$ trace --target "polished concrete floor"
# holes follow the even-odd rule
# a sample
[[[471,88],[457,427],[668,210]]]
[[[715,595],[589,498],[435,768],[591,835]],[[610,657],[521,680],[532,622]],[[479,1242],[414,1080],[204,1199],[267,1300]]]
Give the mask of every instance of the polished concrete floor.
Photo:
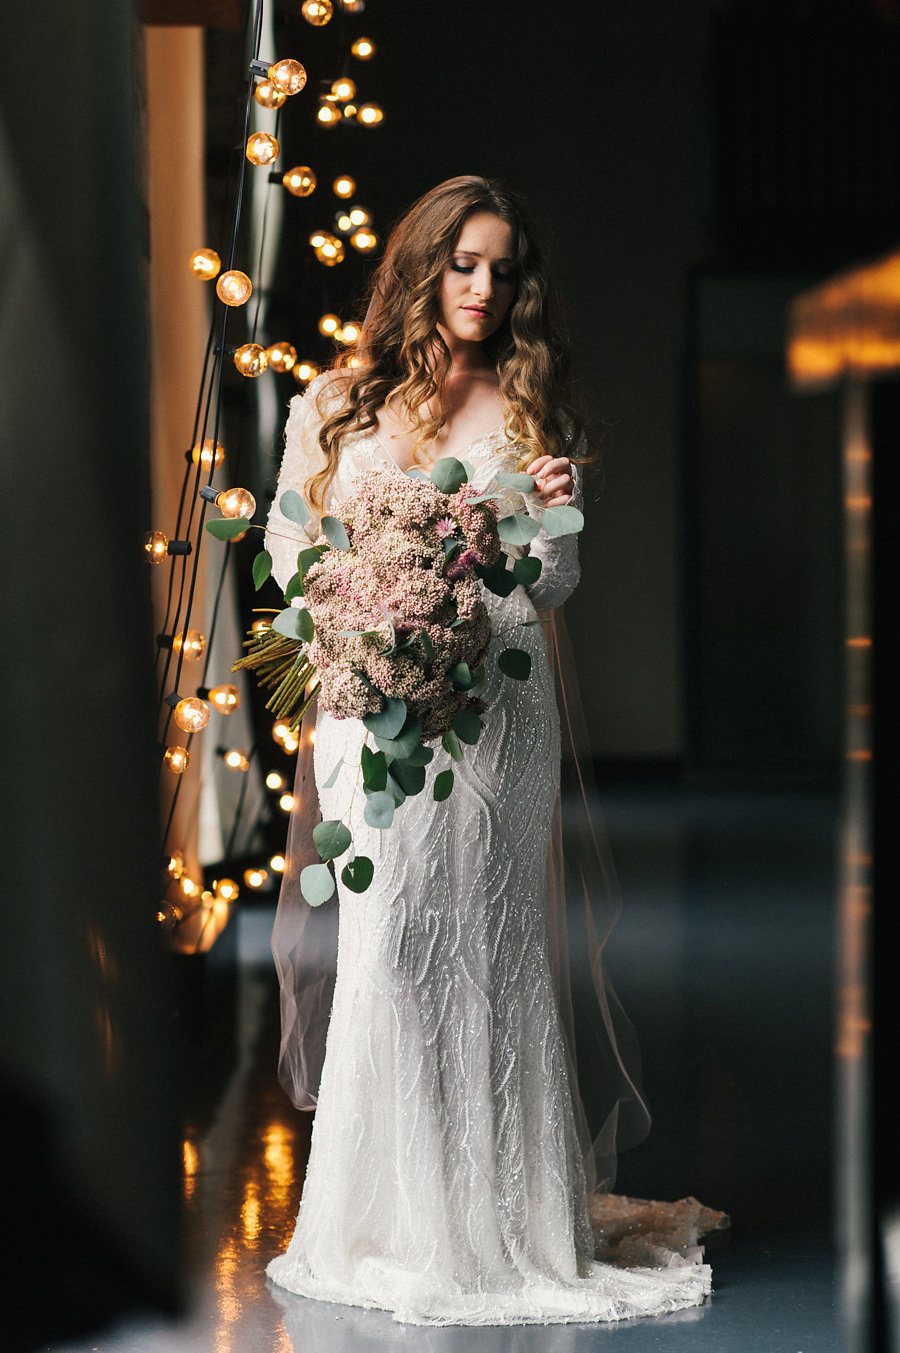
[[[826,796],[794,793],[710,795],[644,789],[607,796],[604,803],[626,907],[609,956],[616,985],[640,1032],[655,1126],[650,1141],[623,1157],[617,1190],[641,1196],[674,1197],[692,1193],[732,1214],[732,1231],[708,1246],[716,1294],[707,1306],[679,1317],[619,1325],[426,1329],[395,1324],[388,1315],[298,1299],[266,1284],[263,1268],[290,1236],[308,1148],[309,1118],[294,1113],[273,1075],[278,1010],[267,947],[271,910],[242,913],[238,1059],[218,1102],[196,1109],[185,1126],[184,1181],[193,1297],[188,1315],[176,1322],[140,1315],[76,1344],[53,1344],[51,1353],[352,1353],[375,1346],[476,1353],[574,1353],[609,1346],[627,1353],[745,1353],[842,1353],[831,1232],[831,1046],[832,928],[835,804]]]

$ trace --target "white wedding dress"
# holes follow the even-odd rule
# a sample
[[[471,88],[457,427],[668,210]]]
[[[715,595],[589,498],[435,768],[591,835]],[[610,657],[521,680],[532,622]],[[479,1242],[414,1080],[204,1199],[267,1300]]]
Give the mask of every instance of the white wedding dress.
[[[710,1269],[686,1246],[637,1251],[638,1267],[597,1260],[548,955],[545,910],[547,847],[559,776],[560,734],[554,687],[541,626],[521,624],[564,601],[579,580],[577,536],[549,539],[541,532],[530,548],[544,563],[539,582],[504,599],[486,592],[494,633],[483,695],[487,707],[481,739],[457,765],[450,800],[435,804],[430,790],[435,774],[451,763],[438,742],[424,792],[405,801],[386,833],[364,824],[362,792],[355,793],[351,824],[355,849],[375,861],[374,883],[359,896],[339,886],[339,938],[336,982],[308,1166],[296,1229],[287,1251],[267,1267],[273,1282],[301,1296],[391,1311],[397,1320],[421,1325],[597,1322],[668,1312],[702,1303],[710,1290]],[[315,772],[323,818],[340,818],[354,793],[364,727],[320,712],[316,728]],[[317,447],[319,377],[305,397],[293,399],[278,493],[303,487],[324,461]],[[402,472],[376,436],[368,431],[345,440],[329,503],[351,495],[356,475],[375,467]],[[496,473],[516,467],[514,451],[499,428],[469,445],[464,454],[480,491],[491,491]],[[495,653],[505,646],[525,647],[533,657],[531,680],[515,683],[498,672]],[[282,587],[295,570],[297,545],[270,533],[275,575]],[[275,500],[268,529],[296,539],[299,529],[283,517]],[[340,761],[344,763],[331,787],[324,786]],[[697,1240],[689,1225],[680,1240]]]

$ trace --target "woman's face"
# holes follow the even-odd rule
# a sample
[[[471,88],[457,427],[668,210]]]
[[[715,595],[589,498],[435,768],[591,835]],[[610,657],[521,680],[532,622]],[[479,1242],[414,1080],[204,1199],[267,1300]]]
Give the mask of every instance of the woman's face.
[[[443,274],[440,290],[441,321],[438,326],[447,345],[452,347],[454,339],[465,343],[480,342],[492,335],[501,325],[514,299],[516,288],[515,242],[513,229],[508,223],[492,213],[482,212],[470,216],[463,226],[450,261]]]

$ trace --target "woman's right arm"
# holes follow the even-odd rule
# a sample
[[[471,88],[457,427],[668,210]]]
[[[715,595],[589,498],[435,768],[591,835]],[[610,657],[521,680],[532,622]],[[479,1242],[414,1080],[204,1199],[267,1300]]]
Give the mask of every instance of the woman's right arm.
[[[288,490],[294,490],[305,500],[308,480],[326,465],[325,456],[317,440],[325,417],[319,406],[319,396],[328,374],[315,378],[303,396],[297,395],[291,400],[289,416],[285,427],[285,449],[276,488],[276,494],[267,519],[265,545],[273,560],[272,573],[282,590],[296,571],[298,552],[314,542],[307,528],[302,527],[285,516],[280,507],[281,495]]]

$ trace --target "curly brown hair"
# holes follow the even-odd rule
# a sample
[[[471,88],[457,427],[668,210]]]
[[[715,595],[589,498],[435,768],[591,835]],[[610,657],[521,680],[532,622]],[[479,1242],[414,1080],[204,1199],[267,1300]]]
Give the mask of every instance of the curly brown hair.
[[[572,387],[570,345],[543,252],[522,199],[497,181],[475,176],[459,176],[441,183],[418,200],[392,230],[382,260],[371,279],[369,304],[354,357],[338,359],[331,381],[325,383],[331,412],[325,411],[319,439],[327,464],[308,484],[309,499],[319,511],[337,468],[341,442],[347,434],[377,426],[376,412],[390,397],[390,407],[410,424],[416,455],[443,427],[442,390],[450,365],[450,353],[438,330],[441,282],[466,220],[478,212],[494,214],[512,226],[515,241],[516,295],[501,326],[484,341],[484,350],[496,367],[507,435],[520,449],[520,469],[541,455],[565,455],[584,464],[596,455],[580,444],[585,423]],[[342,385],[340,407],[335,411],[332,399],[336,380]]]

